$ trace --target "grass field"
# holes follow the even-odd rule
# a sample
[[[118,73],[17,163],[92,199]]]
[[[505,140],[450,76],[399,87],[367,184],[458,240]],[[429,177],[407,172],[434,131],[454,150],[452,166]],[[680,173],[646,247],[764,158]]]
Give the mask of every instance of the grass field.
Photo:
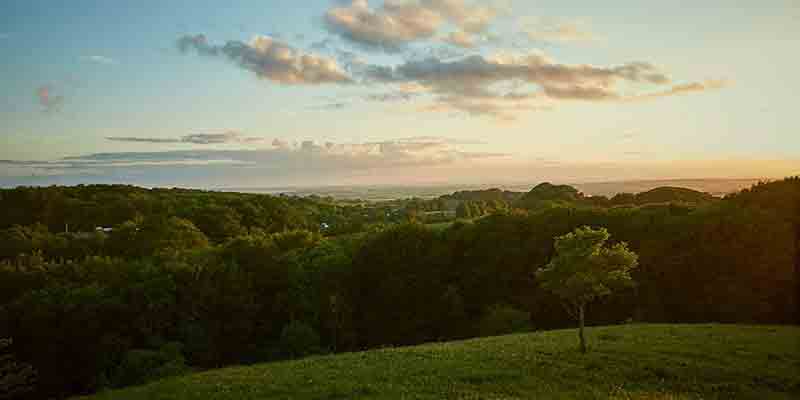
[[[586,356],[578,353],[575,330],[551,331],[308,358],[302,360],[220,369],[162,381],[143,386],[102,393],[87,399],[143,400],[148,399],[422,399],[458,398],[471,399],[522,399],[545,398],[584,399],[779,399],[800,398],[800,327],[721,325],[717,324],[687,325],[644,324],[588,328],[590,351]]]
[[[426,226],[436,231],[441,231],[446,229],[453,225],[454,221],[450,221],[446,222],[440,222],[436,223],[426,224]]]

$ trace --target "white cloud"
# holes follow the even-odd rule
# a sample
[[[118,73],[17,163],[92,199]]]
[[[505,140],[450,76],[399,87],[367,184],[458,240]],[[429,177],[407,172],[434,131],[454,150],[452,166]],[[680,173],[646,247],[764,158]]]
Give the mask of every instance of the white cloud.
[[[497,8],[484,5],[472,5],[462,0],[386,0],[380,8],[371,8],[366,0],[352,0],[349,5],[332,7],[324,15],[325,25],[330,32],[336,34],[349,41],[370,48],[376,48],[391,52],[403,51],[406,45],[413,42],[432,38],[444,26],[449,24],[464,32],[477,33],[485,31],[498,14]]]
[[[483,5],[471,5],[463,0],[423,0],[422,4],[427,7],[438,12],[443,16],[451,21],[457,26],[466,32],[475,33],[485,31],[493,20],[498,16],[498,10],[494,7]]]
[[[374,10],[370,8],[366,0],[354,0],[347,6],[335,7],[327,11],[324,17],[325,24],[329,31],[353,42],[371,47],[381,48],[388,51],[396,51],[400,49],[407,43],[417,40],[432,37],[442,24],[443,20],[439,14],[417,3],[411,2],[388,1],[384,3],[383,7]]]
[[[526,17],[521,19],[521,29],[531,40],[554,43],[581,43],[592,42],[598,40],[597,36],[591,32],[586,22],[578,20],[568,20],[549,18]]]

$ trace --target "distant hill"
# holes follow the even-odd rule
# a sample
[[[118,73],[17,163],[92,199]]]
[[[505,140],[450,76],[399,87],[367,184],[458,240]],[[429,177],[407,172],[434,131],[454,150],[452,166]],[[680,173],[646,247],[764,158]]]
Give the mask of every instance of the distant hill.
[[[718,197],[744,189],[756,184],[765,179],[751,179],[681,179],[659,180],[640,180],[624,181],[602,182],[579,183],[572,185],[587,195],[603,196],[612,197],[617,194],[622,193],[640,193],[660,187],[680,187],[708,193]]]
[[[512,202],[520,198],[523,194],[522,192],[508,191],[495,188],[483,190],[470,190],[458,191],[448,195],[444,195],[439,198],[446,200],[473,201],[494,201],[498,200],[501,201]]]
[[[575,330],[563,330],[495,337],[309,358],[300,360],[221,369],[165,380],[148,385],[100,393],[84,400],[201,399],[400,399],[472,398],[477,399],[599,399],[721,399],[744,398],[787,399],[800,397],[800,377],[797,373],[800,355],[797,350],[798,327],[698,324],[692,325],[648,324],[588,328],[592,350],[583,356],[577,349]]]
[[[573,204],[583,202],[585,196],[575,188],[568,185],[555,185],[547,182],[537,185],[528,192],[521,196],[515,204],[517,207],[529,209],[538,209],[549,205],[564,204]]]
[[[604,196],[586,196],[575,187],[568,185],[556,185],[549,183],[543,183],[536,186],[528,192],[523,195],[513,204],[517,207],[531,210],[544,208],[556,205],[578,205],[608,207],[627,205],[642,205],[662,203],[701,204],[712,202],[717,199],[711,194],[680,187],[659,187],[640,193],[620,193],[609,199]]]
[[[678,187],[659,187],[645,192],[634,194],[619,194],[610,199],[612,204],[617,205],[631,204],[640,205],[659,203],[678,202],[683,203],[700,204],[714,201],[716,198],[710,194],[690,189]]]

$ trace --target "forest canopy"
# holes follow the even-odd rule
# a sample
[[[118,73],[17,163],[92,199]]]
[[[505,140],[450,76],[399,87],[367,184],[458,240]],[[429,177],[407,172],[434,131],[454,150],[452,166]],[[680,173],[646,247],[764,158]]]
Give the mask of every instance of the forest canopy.
[[[618,198],[588,197],[566,186],[542,186],[526,194],[511,195],[507,192],[463,193],[431,200],[413,199],[381,203],[340,202],[330,199],[98,185],[92,186],[0,189],[0,338],[7,338],[7,358],[36,370],[35,396],[63,396],[140,383],[192,370],[299,357],[314,354],[572,326],[571,319],[552,292],[544,289],[535,272],[554,257],[554,239],[585,225],[610,232],[609,247],[623,242],[638,255],[638,267],[629,273],[638,284],[592,303],[587,325],[633,321],[652,322],[737,322],[781,324],[798,322],[798,272],[800,268],[800,177],[758,185],[721,199],[673,188]],[[470,209],[468,219],[443,212]],[[444,217],[448,224],[427,225]]]

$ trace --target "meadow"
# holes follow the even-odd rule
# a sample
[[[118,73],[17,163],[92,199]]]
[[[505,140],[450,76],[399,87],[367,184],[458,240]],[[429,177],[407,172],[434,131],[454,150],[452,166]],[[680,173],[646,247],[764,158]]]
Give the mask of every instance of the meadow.
[[[800,397],[800,327],[710,324],[634,324],[589,328],[590,352],[584,355],[578,351],[574,329],[556,330],[396,348],[390,348],[215,370],[159,381],[148,385],[101,393],[84,400],[197,399],[430,399],[453,398],[480,399],[521,399],[544,398],[587,399],[789,399]]]

